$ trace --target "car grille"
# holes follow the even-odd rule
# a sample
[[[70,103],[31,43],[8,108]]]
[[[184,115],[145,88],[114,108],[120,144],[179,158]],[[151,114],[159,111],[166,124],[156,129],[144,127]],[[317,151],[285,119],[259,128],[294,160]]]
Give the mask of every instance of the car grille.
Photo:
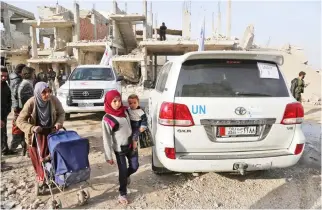
[[[71,92],[72,98],[77,100],[77,99],[81,100],[92,99],[101,99],[103,95],[104,91],[103,89],[79,89],[75,90],[71,90]]]

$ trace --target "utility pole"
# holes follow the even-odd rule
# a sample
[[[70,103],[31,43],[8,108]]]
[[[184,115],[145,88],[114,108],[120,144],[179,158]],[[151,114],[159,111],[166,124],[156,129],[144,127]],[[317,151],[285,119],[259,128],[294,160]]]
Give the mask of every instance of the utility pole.
[[[217,38],[219,38],[221,31],[221,14],[220,5],[220,1],[218,1],[218,7],[217,22]]]
[[[157,17],[158,19],[158,15],[159,14],[155,13],[155,21],[154,32],[155,40],[159,39],[158,38],[157,27],[158,29],[158,21]]]
[[[214,12],[212,12],[212,36],[214,36],[215,32],[214,19]]]
[[[228,0],[227,17],[228,15],[227,20],[228,20],[227,25],[227,38],[230,39],[231,37],[231,0]]]

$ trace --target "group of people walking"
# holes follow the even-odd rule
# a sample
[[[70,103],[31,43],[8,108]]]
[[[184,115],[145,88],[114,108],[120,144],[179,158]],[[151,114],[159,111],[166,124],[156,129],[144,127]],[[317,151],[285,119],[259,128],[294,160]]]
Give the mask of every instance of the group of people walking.
[[[47,137],[51,133],[56,131],[63,127],[65,118],[65,113],[61,103],[53,93],[48,83],[41,81],[33,82],[35,79],[34,69],[23,65],[18,65],[15,71],[16,77],[10,76],[11,79],[15,78],[22,77],[22,81],[19,82],[15,80],[10,82],[10,88],[7,81],[8,79],[8,72],[5,67],[1,67],[1,148],[2,155],[6,155],[13,154],[15,149],[21,144],[23,149],[23,156],[27,150],[30,158],[36,174],[36,181],[38,181],[40,186],[44,186],[44,172],[41,162],[50,160]],[[115,90],[110,90],[105,96],[104,104],[106,113],[102,120],[102,132],[104,149],[106,162],[111,165],[115,164],[113,157],[114,153],[119,172],[119,190],[120,194],[118,201],[122,204],[127,204],[127,187],[131,181],[130,176],[137,171],[139,166],[138,153],[138,145],[139,135],[147,129],[147,119],[145,114],[139,105],[139,99],[137,95],[132,95],[128,98],[129,106],[125,107],[122,102],[121,94]],[[10,148],[7,143],[7,118],[11,110],[12,107],[14,112],[13,129],[13,139]],[[37,144],[39,145],[40,151],[40,157],[37,151]]]

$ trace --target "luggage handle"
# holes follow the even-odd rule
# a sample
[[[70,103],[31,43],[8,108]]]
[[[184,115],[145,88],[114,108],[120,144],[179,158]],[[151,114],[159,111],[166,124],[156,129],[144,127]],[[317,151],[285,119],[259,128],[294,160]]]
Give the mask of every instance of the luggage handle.
[[[42,127],[40,128],[49,129],[56,129],[56,127],[54,126],[50,127]],[[66,129],[67,128],[63,127],[57,130],[57,131],[61,129],[64,129],[62,130],[66,131]]]
[[[43,127],[39,126],[43,129],[56,129],[56,127],[55,126],[49,127]],[[60,130],[60,129],[64,129],[62,130],[66,131],[66,129],[67,128],[63,127],[57,130],[56,131],[56,132]]]

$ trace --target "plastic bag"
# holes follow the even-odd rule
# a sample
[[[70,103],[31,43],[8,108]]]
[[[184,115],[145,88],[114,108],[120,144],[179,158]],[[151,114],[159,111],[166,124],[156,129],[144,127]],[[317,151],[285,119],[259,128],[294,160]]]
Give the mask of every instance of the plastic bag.
[[[146,129],[146,130],[140,133],[139,138],[139,144],[141,149],[150,147],[154,146],[154,144],[152,138],[151,131],[150,133],[149,129]]]

